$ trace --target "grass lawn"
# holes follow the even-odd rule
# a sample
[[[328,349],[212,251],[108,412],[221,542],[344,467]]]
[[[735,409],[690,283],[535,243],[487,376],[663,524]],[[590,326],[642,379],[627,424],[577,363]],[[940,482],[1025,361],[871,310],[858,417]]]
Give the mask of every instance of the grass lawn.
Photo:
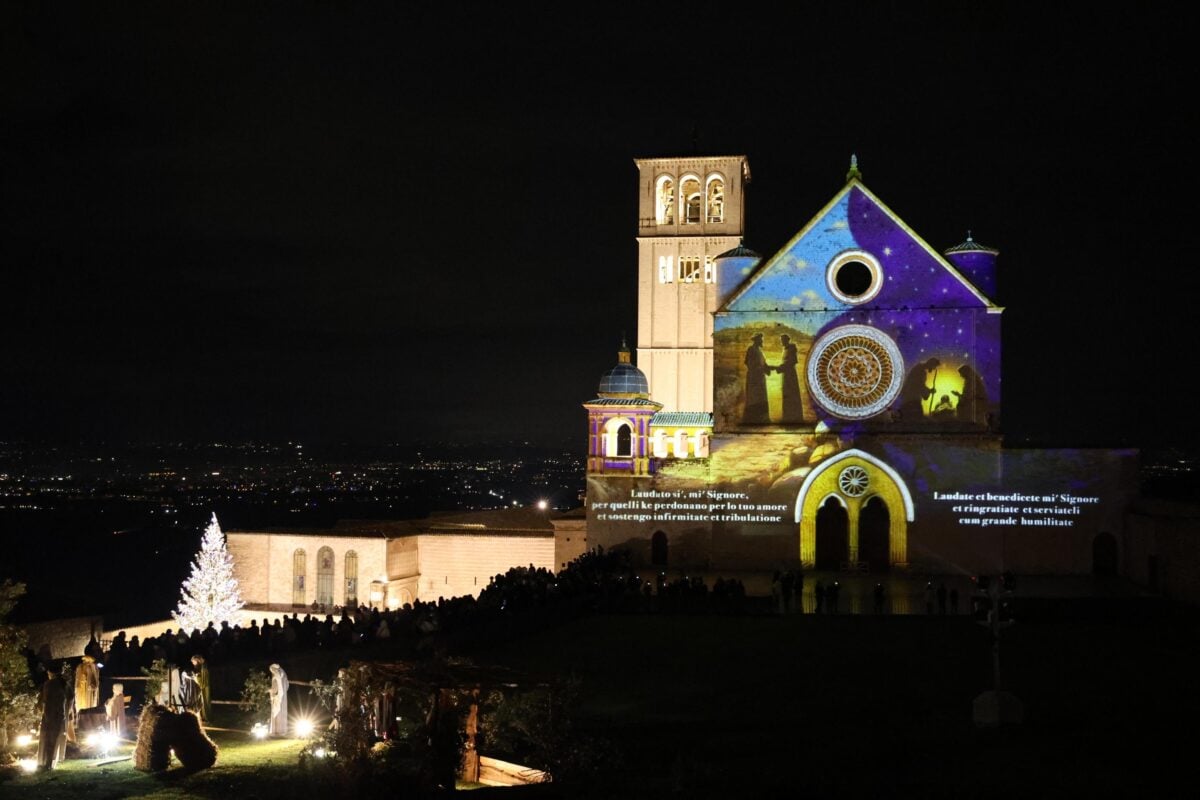
[[[111,758],[127,757],[119,761],[90,758],[68,759],[51,772],[22,775],[0,784],[0,798],[94,799],[117,798],[220,798],[224,800],[294,796],[297,759],[303,743],[299,740],[254,740],[248,734],[212,731],[208,734],[220,748],[217,766],[188,774],[173,761],[173,768],[162,774],[152,775],[135,771],[131,757],[133,744],[126,744]]]
[[[972,721],[972,700],[992,683],[989,634],[966,617],[612,615],[591,617],[472,654],[476,663],[501,665],[546,680],[573,672],[583,680],[582,727],[611,741],[622,754],[602,775],[612,797],[657,797],[677,791],[689,797],[850,796],[892,797],[1141,796],[1154,787],[1158,796],[1180,796],[1190,781],[1195,739],[1189,728],[1200,715],[1200,626],[1192,619],[1148,616],[1144,619],[1023,621],[1005,632],[1002,656],[1006,686],[1025,703],[1025,724],[998,730],[977,730]],[[73,760],[50,774],[23,775],[0,784],[0,798],[194,797],[247,800],[318,795],[297,768],[298,740],[255,742],[245,733],[211,732],[221,749],[216,767],[189,775],[178,768],[158,777],[135,772],[129,760],[98,767],[95,760]],[[505,796],[530,796],[527,790],[505,789]]]

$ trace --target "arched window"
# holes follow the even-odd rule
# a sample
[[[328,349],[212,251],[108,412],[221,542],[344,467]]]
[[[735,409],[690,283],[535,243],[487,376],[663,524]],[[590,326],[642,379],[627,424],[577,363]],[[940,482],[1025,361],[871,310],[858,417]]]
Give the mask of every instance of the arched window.
[[[680,282],[691,283],[699,281],[701,278],[700,260],[699,256],[680,256],[679,263]]]
[[[673,256],[668,255],[666,256],[659,256],[659,283],[673,283]]]
[[[673,225],[675,221],[675,185],[672,176],[665,175],[658,178],[656,192],[656,220],[658,225]]]
[[[616,456],[633,456],[632,443],[632,428],[627,424],[623,424],[616,430]]]
[[[333,605],[334,552],[328,547],[321,547],[317,555],[317,578],[316,601],[319,605],[328,606]]]
[[[345,588],[345,605],[349,607],[354,608],[358,606],[357,590],[358,572],[358,559],[355,551],[348,551],[345,556],[344,574]]]
[[[699,179],[693,176],[685,177],[681,185],[682,195],[684,206],[684,216],[683,223],[688,224],[697,224],[701,222],[702,201],[701,188]]]
[[[718,174],[709,175],[706,188],[707,223],[720,223],[724,221],[724,178]]]
[[[292,604],[296,606],[302,606],[306,604],[306,552],[302,549],[296,549],[293,555],[293,593]]]

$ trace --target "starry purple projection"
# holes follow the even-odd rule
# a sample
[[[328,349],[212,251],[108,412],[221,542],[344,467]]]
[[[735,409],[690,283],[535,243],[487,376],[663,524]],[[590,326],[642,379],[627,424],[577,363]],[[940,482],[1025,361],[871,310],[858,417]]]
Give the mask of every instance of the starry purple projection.
[[[854,181],[784,249],[765,263],[732,298],[715,322],[715,411],[726,429],[749,424],[811,424],[821,420],[842,431],[885,425],[894,430],[954,430],[995,428],[1000,416],[1000,314],[990,300],[923,242],[866,189]],[[877,347],[870,342],[846,343],[840,354],[808,372],[801,420],[783,410],[787,382],[771,381],[789,360],[786,348],[792,345],[807,357],[815,346],[821,355],[838,346],[839,331],[861,331],[861,325],[879,332]],[[845,298],[835,286],[837,264],[856,253],[875,262],[860,302]],[[904,379],[870,397],[862,388],[862,382],[891,372],[875,368],[886,360],[893,342],[904,363],[891,365]],[[766,362],[769,413],[752,416],[745,412],[747,391],[753,399],[762,394],[762,379],[748,379],[749,363]],[[870,414],[860,414],[837,398],[858,401],[861,394]]]

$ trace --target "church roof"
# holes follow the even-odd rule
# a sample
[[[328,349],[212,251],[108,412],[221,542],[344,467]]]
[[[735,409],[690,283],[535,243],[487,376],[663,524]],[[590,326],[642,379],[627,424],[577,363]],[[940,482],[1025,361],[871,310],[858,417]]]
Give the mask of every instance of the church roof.
[[[861,308],[913,306],[915,300],[943,307],[981,307],[994,314],[1004,310],[992,302],[941,253],[935,250],[853,175],[846,184],[778,253],[759,262],[753,274],[727,299],[718,312],[759,312],[835,310],[845,305],[829,291],[823,270],[810,267],[827,263],[840,251],[859,250],[870,252],[874,257],[898,262],[901,269],[888,269],[897,280],[884,282],[878,296]],[[916,264],[919,268],[911,271],[904,264]],[[922,274],[922,265],[933,271]]]
[[[761,258],[760,254],[746,247],[743,243],[739,243],[739,245],[716,256],[717,259],[726,258]]]
[[[644,398],[633,397],[621,398],[602,397],[593,399],[585,402],[584,406],[609,406],[632,407],[652,409],[660,409],[663,404]]]
[[[650,421],[650,426],[708,427],[713,427],[713,414],[706,412],[660,412],[653,416]]]
[[[948,248],[943,253],[948,254],[960,252],[983,252],[995,255],[999,255],[999,250],[994,248],[983,245],[974,241],[969,231],[966,240],[961,243]]]
[[[463,511],[438,512],[422,519],[404,520],[363,520],[353,519],[339,520],[332,528],[268,528],[262,531],[232,530],[227,533],[285,535],[330,538],[354,537],[391,539],[414,535],[441,534],[534,536],[551,534],[553,530],[552,520],[562,517],[572,517],[573,511],[559,513],[526,507]]]
[[[630,363],[621,362],[605,373],[601,378],[598,390],[600,394],[648,395],[649,391],[648,380],[642,371]]]

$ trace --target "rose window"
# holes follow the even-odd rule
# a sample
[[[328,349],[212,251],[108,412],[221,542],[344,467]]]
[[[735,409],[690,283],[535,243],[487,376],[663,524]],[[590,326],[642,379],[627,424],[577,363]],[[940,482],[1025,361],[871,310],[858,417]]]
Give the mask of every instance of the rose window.
[[[850,497],[860,497],[865,493],[869,485],[869,479],[867,471],[859,466],[850,466],[841,471],[838,478],[838,484],[842,493]]]
[[[821,407],[835,416],[848,419],[859,419],[875,415],[892,403],[902,386],[903,361],[898,348],[890,338],[874,328],[860,325],[848,325],[829,331],[815,343],[808,362],[808,380],[814,398]]]

